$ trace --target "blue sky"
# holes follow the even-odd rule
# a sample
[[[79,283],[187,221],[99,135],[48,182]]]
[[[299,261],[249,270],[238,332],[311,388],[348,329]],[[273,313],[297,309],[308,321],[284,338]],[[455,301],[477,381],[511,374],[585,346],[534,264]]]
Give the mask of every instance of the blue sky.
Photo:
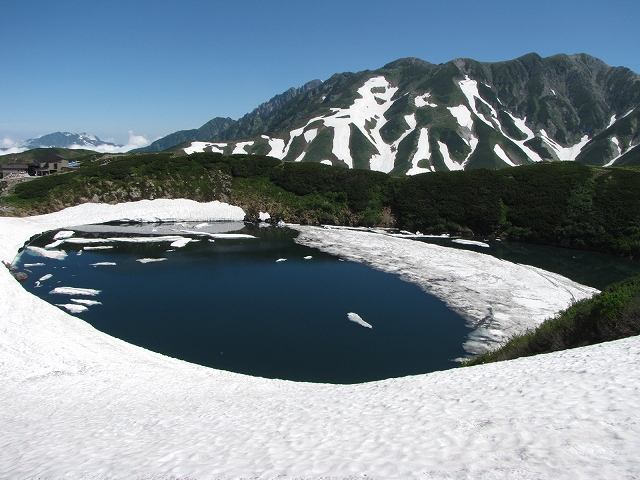
[[[558,53],[588,53],[614,65],[640,72],[640,36],[636,27],[640,12],[639,0],[580,1],[364,0],[262,0],[100,1],[0,0],[2,19],[0,31],[0,147],[55,131],[86,132],[121,143],[150,141],[178,130],[196,128],[217,115],[237,119],[274,95],[317,78],[323,80],[338,72],[376,69],[398,58],[413,56],[438,64],[461,56],[483,61],[509,60],[534,51],[545,57]]]

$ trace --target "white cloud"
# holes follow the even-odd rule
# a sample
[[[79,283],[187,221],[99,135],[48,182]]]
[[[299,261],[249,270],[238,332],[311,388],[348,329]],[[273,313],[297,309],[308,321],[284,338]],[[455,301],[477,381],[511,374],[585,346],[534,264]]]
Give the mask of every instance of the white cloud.
[[[16,141],[11,138],[7,136],[0,140],[0,155],[15,154],[23,152],[27,150],[26,148],[20,146],[22,142]]]
[[[128,132],[129,136],[129,140],[127,144],[122,146],[114,146],[104,145],[96,147],[88,147],[84,145],[72,145],[67,148],[76,149],[88,149],[102,153],[122,153],[127,152],[133,149],[145,147],[152,142],[142,135],[135,135],[133,131],[129,130]]]

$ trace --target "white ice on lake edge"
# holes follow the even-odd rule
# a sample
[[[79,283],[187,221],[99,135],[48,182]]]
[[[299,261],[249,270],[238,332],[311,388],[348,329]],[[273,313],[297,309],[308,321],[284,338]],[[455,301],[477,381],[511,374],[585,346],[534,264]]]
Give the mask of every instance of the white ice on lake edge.
[[[444,301],[448,307],[457,312],[466,320],[469,327],[473,329],[464,345],[465,350],[471,354],[479,354],[496,347],[512,335],[534,328],[547,318],[566,308],[574,301],[592,296],[597,290],[574,282],[560,275],[530,266],[516,264],[475,252],[450,248],[361,230],[289,226],[301,232],[295,241],[345,259],[360,262],[382,271],[398,275],[404,280],[414,283]]]
[[[330,478],[515,478],[632,478],[640,475],[640,341],[638,337],[506,362],[354,385],[309,384],[257,378],[206,368],[153,353],[101,333],[84,322],[26,292],[6,269],[0,269],[0,419],[1,431],[0,478],[181,478],[216,479],[296,477],[308,479]],[[84,207],[76,207],[72,216],[66,211],[44,217],[0,218],[0,258],[10,262],[24,242],[36,233],[96,220]],[[391,244],[391,252],[402,253],[395,238],[378,236]],[[335,235],[368,235],[361,232],[326,230]],[[215,218],[197,218],[187,208],[180,217],[207,221]],[[447,249],[451,258],[465,259],[462,251]],[[409,250],[399,263],[411,264]],[[149,217],[157,214],[149,204]]]

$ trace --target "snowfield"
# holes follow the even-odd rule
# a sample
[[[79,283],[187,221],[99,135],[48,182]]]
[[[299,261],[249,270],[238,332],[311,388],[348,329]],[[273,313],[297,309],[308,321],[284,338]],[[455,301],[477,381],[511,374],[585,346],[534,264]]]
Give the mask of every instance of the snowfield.
[[[209,369],[159,355],[102,334],[84,322],[26,292],[5,268],[0,273],[0,478],[193,478],[202,479],[277,478],[402,478],[519,479],[632,478],[640,476],[640,340],[635,337],[614,342],[500,363],[355,385],[310,384],[258,378]],[[11,262],[24,241],[42,231],[133,215],[154,220],[165,215],[196,221],[210,221],[239,213],[225,204],[197,207],[185,201],[118,205],[107,215],[98,205],[84,205],[45,216],[26,218],[0,218],[0,258]],[[386,267],[406,277],[423,274],[409,268],[425,266],[426,259],[412,260],[414,241],[350,230],[326,230],[334,236],[322,238],[307,227],[301,229],[305,243],[336,240],[343,256],[353,259],[366,253],[370,265],[387,248],[395,266]],[[433,266],[444,260],[466,270],[450,281],[463,281],[469,271],[467,252],[439,247],[427,250]],[[487,285],[506,277],[496,270],[485,277]],[[513,264],[500,262],[489,266],[509,271]],[[367,248],[348,246],[366,239]],[[477,290],[469,280],[462,288]],[[499,288],[495,295],[503,295],[509,288]],[[560,282],[558,290],[566,292],[567,286]],[[559,282],[554,275],[548,281]]]

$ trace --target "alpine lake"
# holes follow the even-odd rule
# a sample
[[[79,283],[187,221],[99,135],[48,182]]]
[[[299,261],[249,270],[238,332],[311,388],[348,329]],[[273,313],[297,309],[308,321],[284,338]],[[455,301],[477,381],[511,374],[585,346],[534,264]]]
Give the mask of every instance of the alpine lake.
[[[105,333],[149,350],[204,366],[261,377],[324,383],[358,383],[454,368],[465,354],[462,345],[470,332],[461,316],[447,308],[442,301],[395,276],[294,243],[297,232],[287,228],[265,227],[238,222],[150,224],[118,223],[72,227],[74,243],[67,241],[55,247],[68,255],[49,259],[26,247],[15,264],[30,273],[24,289],[52,304],[73,309],[73,314]],[[600,289],[613,282],[640,273],[640,262],[589,252],[511,242],[485,241],[480,244],[457,244],[450,238],[419,239],[454,248],[469,249],[515,262],[533,265]],[[54,242],[55,230],[33,239],[29,246],[42,248]],[[190,237],[190,243],[171,246],[172,240],[143,241],[157,235]],[[349,312],[356,312],[372,329],[348,319]],[[90,289],[96,292],[68,291],[61,287]]]

